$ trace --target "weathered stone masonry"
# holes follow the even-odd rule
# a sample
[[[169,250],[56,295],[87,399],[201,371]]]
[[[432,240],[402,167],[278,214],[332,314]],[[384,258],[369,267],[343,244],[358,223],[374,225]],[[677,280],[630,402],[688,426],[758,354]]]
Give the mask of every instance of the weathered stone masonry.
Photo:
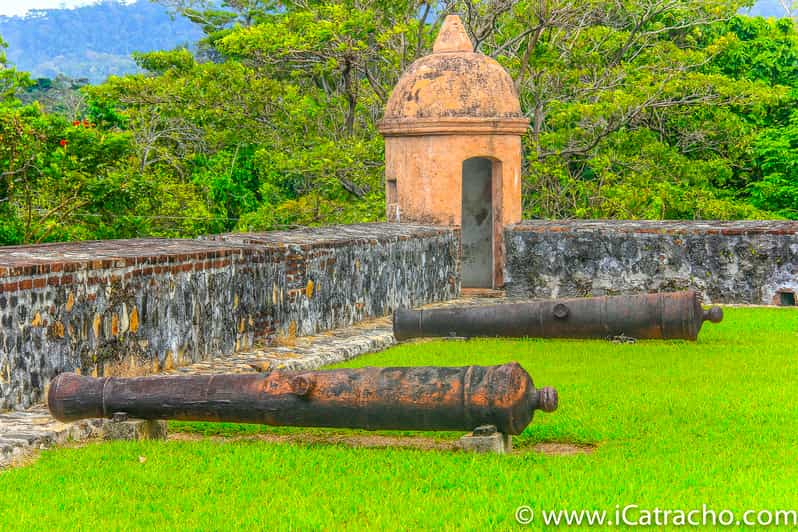
[[[456,230],[399,224],[364,224],[285,232],[219,236],[204,240],[144,239],[0,248],[0,409],[23,408],[40,400],[50,379],[59,372],[75,370],[94,375],[136,375],[167,369],[248,347],[256,336],[303,335],[347,325],[366,318],[388,314],[399,305],[416,305],[455,297],[459,291]]]
[[[707,302],[766,304],[793,304],[798,286],[798,222],[760,221],[718,222],[601,221],[529,221],[506,228],[505,240],[507,246],[506,287],[509,297],[554,297],[604,295],[695,289],[703,293]]]

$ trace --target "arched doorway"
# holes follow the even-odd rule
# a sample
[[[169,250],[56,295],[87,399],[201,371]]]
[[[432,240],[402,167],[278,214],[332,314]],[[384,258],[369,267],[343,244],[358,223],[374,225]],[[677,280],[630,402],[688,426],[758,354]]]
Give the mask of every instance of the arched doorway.
[[[462,286],[468,288],[493,288],[494,274],[494,263],[493,248],[494,230],[493,183],[494,161],[484,157],[474,157],[464,161],[462,167],[462,204],[461,237],[462,248],[461,263],[461,278]]]

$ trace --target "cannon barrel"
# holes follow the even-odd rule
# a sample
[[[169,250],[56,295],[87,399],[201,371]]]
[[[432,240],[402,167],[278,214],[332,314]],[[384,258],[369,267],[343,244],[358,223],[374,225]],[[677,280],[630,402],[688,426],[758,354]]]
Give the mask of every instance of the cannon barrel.
[[[471,307],[455,307],[418,310],[399,309],[394,313],[393,322],[394,335],[399,340],[420,337],[527,337],[550,338],[604,338],[622,335],[640,339],[682,339],[695,340],[704,321],[720,322],[724,314],[719,306],[703,310],[698,294],[692,290],[684,292],[535,301]]]
[[[108,418],[121,411],[135,418],[255,423],[279,426],[301,426],[399,430],[471,430],[481,425],[495,425],[499,431],[509,434],[520,434],[532,419],[535,410],[554,411],[557,407],[557,392],[551,388],[536,389],[528,373],[516,362],[498,366],[364,368],[306,372],[274,372],[267,374],[233,374],[123,378],[92,378],[69,373],[60,374],[51,383],[48,394],[48,406],[55,419],[66,421],[88,418]]]

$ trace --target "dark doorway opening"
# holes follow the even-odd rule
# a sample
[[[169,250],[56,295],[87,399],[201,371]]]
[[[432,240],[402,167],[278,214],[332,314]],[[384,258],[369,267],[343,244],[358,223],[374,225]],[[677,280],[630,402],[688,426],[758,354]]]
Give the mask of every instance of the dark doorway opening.
[[[796,306],[795,293],[791,291],[779,291],[779,306]]]
[[[493,161],[487,158],[477,157],[463,161],[462,174],[462,210],[461,233],[462,249],[461,264],[462,286],[468,288],[492,288],[494,276],[493,237],[493,204],[492,191]]]

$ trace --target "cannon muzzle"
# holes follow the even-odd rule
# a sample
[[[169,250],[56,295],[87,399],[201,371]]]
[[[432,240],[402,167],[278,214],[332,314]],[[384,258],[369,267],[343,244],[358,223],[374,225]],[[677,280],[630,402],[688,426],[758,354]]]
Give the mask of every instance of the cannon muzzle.
[[[60,374],[51,382],[47,403],[52,414],[57,420],[70,421],[86,418],[108,418],[121,411],[135,418],[254,423],[281,426],[332,427],[370,429],[444,431],[469,431],[481,425],[495,425],[500,432],[519,435],[531,421],[535,410],[554,411],[558,403],[557,391],[552,388],[535,389],[529,374],[517,362],[498,366],[364,368],[306,372],[274,372],[267,374],[234,374],[124,378],[92,378],[69,373]]]
[[[640,339],[679,339],[696,340],[703,321],[720,322],[723,316],[722,308],[716,307],[703,310],[698,293],[692,291],[685,292],[536,301],[472,307],[454,307],[417,310],[398,309],[394,314],[393,321],[394,336],[399,340],[420,337],[526,337],[549,338],[601,338],[624,336]]]

